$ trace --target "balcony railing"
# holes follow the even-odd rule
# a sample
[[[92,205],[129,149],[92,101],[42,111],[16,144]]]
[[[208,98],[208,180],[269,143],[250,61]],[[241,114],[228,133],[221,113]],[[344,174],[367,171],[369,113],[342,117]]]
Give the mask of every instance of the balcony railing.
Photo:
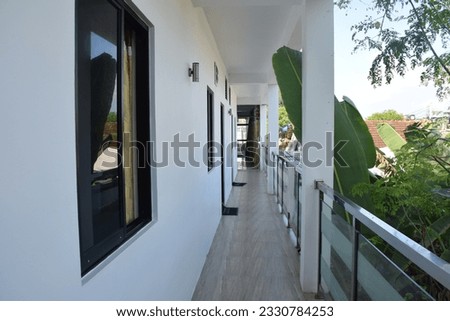
[[[450,289],[450,264],[364,209],[338,193],[322,182],[316,182],[317,191],[320,195],[320,232],[320,287],[325,295],[329,295],[333,300],[434,300],[433,296],[407,273],[390,258],[374,245],[373,241],[380,238],[385,242],[383,246],[390,246],[391,252],[406,258],[402,262],[410,262],[406,266],[414,265],[430,278],[436,281],[448,290]],[[285,153],[280,155],[272,154],[276,167],[276,174],[273,170],[274,180],[274,189],[280,212],[286,216],[287,225],[295,236],[297,248],[301,248],[301,212],[302,170],[299,161],[290,155]]]

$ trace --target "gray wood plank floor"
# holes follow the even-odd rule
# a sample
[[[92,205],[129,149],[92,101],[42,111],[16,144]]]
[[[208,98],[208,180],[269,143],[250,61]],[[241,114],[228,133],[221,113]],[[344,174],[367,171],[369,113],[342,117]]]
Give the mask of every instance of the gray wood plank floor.
[[[274,196],[267,194],[265,175],[257,170],[244,170],[239,173],[236,181],[248,183],[242,187],[233,187],[232,193],[227,206],[240,208],[238,216],[223,216],[221,221],[193,296],[191,300],[248,301],[296,301],[305,299],[300,289],[299,278],[299,256],[289,237],[288,232],[277,209]]]

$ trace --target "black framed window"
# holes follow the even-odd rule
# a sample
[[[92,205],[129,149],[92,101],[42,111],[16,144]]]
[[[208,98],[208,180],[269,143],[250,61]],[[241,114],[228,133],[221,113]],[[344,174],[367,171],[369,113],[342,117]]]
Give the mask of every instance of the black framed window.
[[[208,171],[212,170],[214,166],[214,155],[215,157],[214,148],[215,148],[214,143],[214,93],[208,86],[207,91],[207,159]]]
[[[146,148],[150,138],[150,39],[149,34],[151,27],[150,22],[144,22],[124,1],[102,0],[76,0],[77,74],[77,153],[79,224],[82,274],[87,273],[113,251],[152,219],[151,204],[150,150]]]
[[[225,92],[224,90],[225,94],[225,99],[228,100],[228,81],[226,77],[225,79]]]

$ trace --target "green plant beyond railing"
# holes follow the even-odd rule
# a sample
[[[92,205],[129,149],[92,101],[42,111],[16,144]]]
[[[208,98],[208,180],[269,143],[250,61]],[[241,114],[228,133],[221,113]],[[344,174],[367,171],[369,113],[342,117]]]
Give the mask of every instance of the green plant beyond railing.
[[[447,289],[450,289],[450,264],[437,256],[413,240],[321,182],[317,182],[317,187],[320,194],[320,272],[321,288],[326,292],[327,298],[338,300],[430,300],[437,299],[430,292],[426,285],[416,281],[414,275],[392,260],[372,243],[374,235],[384,240],[391,248],[390,252],[394,251],[421,269],[423,274],[433,279]],[[301,223],[302,219],[301,206],[302,182],[302,169],[299,161],[288,154],[283,153],[277,154],[273,153],[272,158],[276,169],[276,175],[274,181],[274,189],[281,214],[285,215],[288,229],[295,235],[296,245],[299,251],[301,250]],[[350,217],[350,223],[342,215],[345,211]]]
[[[336,300],[434,300],[435,298],[429,293],[427,288],[417,283],[413,277],[392,261],[373,244],[365,234],[367,229],[382,239],[395,250],[448,290],[450,289],[450,264],[364,209],[338,193],[322,182],[317,182],[317,187],[321,195],[320,213],[321,227],[321,259],[320,268],[322,288],[328,289],[330,296]],[[338,205],[353,217],[351,225],[334,210]],[[325,200],[325,196],[334,201],[331,207]]]
[[[367,208],[372,209],[371,200],[367,195],[355,196],[351,192],[355,185],[370,182],[368,169],[374,167],[376,160],[376,151],[372,137],[366,124],[352,101],[345,97],[341,103],[335,97],[334,110],[329,112],[334,112],[335,117],[334,126],[334,138],[335,146],[344,145],[339,149],[339,155],[334,155],[334,187],[342,194]],[[273,56],[273,66],[284,104],[290,120],[294,126],[294,132],[299,141],[303,144],[302,137],[302,52],[286,47],[281,47]]]

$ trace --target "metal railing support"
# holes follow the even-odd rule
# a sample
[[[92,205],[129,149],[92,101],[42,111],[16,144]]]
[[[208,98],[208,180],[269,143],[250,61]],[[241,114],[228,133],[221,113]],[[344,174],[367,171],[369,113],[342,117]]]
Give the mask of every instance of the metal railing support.
[[[352,245],[353,243],[352,252],[352,265],[351,292],[351,298],[354,302],[355,301],[357,300],[358,288],[358,260],[359,242],[360,224],[358,220],[354,217],[353,216],[352,225]]]
[[[391,246],[430,276],[450,290],[450,263],[443,260],[433,253],[383,221],[374,215],[345,197],[340,195],[331,188],[322,182],[316,182],[317,188],[325,195],[333,199],[338,201],[345,211],[352,215],[353,223],[353,231],[352,270],[352,298],[357,298],[358,253],[360,238],[360,226],[363,225],[380,237]]]

